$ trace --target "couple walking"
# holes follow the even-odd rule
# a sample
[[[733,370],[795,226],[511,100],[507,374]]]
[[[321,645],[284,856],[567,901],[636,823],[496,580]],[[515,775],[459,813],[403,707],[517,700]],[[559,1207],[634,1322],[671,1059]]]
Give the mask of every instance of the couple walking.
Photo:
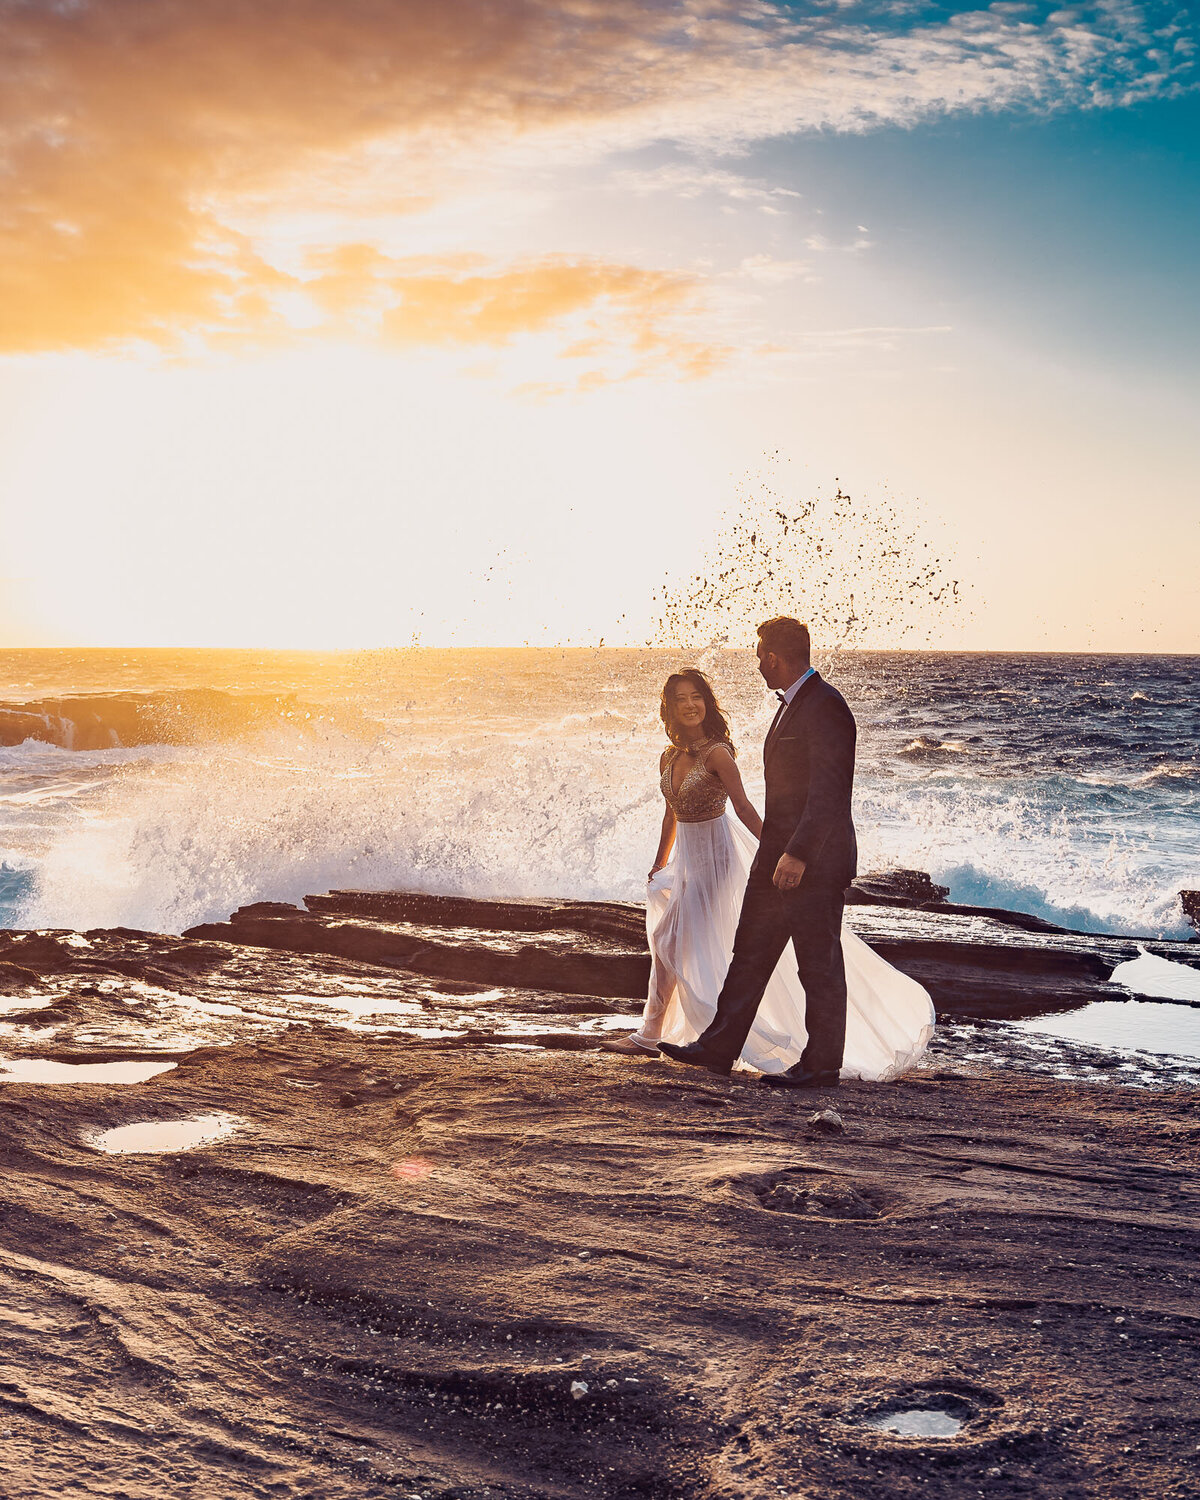
[[[924,988],[886,963],[844,924],[844,892],[856,873],[857,847],[851,812],[856,726],[846,700],[811,667],[808,627],[781,616],[758,627],[758,670],[781,703],[764,745],[765,805],[761,820],[745,794],[725,717],[706,677],[692,668],[670,676],[662,691],[661,714],[671,744],[660,761],[661,788],[666,804],[659,850],[649,879],[647,916],[652,962],[649,994],[639,1030],[607,1047],[626,1054],[662,1053],[678,1061],[726,1075],[738,1061],[763,1072],[766,1084],[803,1088],[834,1087],[842,1076],[884,1081],[901,1075],[923,1054],[933,1029],[934,1009]],[[730,801],[743,828],[725,815]]]

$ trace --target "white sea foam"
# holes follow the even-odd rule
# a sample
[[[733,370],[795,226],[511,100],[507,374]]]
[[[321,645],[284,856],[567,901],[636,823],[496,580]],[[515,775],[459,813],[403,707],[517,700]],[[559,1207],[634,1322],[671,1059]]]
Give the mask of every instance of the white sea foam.
[[[1200,877],[1200,854],[1159,826],[1133,825],[1094,815],[1087,820],[1058,802],[1035,777],[967,781],[961,777],[914,782],[867,777],[860,778],[857,812],[864,866],[906,865],[924,869],[950,889],[951,901],[1020,910],[1076,930],[1181,937],[1189,936],[1177,892]]]
[[[462,739],[452,750],[416,737],[379,744],[364,758],[362,744],[326,742],[319,757],[296,755],[296,745],[222,746],[176,755],[113,780],[97,813],[62,831],[39,864],[36,888],[21,912],[22,926],[121,926],[176,932],[199,922],[222,919],[240,904],[260,899],[296,900],[311,892],[344,886],[581,897],[639,896],[659,817],[650,755],[631,754],[628,743],[596,744],[585,754],[578,743],[481,734]]]
[[[373,744],[330,736],[319,745],[280,734],[259,743],[164,751],[122,768],[90,796],[82,814],[57,831],[36,866],[35,884],[20,909],[19,926],[121,926],[177,932],[258,899],[292,900],[331,888],[411,888],[446,892],[640,900],[661,814],[654,777],[660,740],[649,717],[608,735],[590,723],[565,734],[561,722],[520,733],[472,732],[455,739],[414,733]],[[1082,828],[1048,808],[1033,784],[901,781],[865,770],[859,781],[857,813],[864,869],[900,865],[927,869],[959,901],[1017,908],[1077,929],[1186,936],[1175,892],[1187,881],[1178,853],[1101,828]],[[742,758],[750,795],[761,802],[761,774],[752,753]]]

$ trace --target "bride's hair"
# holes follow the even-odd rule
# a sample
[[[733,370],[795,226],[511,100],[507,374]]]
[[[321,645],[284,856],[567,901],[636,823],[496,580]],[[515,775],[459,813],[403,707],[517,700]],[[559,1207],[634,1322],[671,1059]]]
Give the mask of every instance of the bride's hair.
[[[675,717],[674,702],[675,688],[686,682],[695,687],[702,696],[705,706],[705,714],[701,728],[707,738],[725,743],[735,755],[728,722],[718,702],[711,684],[703,673],[693,668],[686,668],[679,672],[671,674],[663,686],[660,703],[660,715],[668,737],[676,747],[683,748],[686,743]]]

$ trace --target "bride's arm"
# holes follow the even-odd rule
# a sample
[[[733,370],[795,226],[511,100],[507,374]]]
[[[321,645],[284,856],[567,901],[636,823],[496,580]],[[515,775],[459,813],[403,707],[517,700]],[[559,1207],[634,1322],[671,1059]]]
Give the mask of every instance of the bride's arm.
[[[718,744],[709,754],[706,761],[706,767],[719,778],[739,818],[755,838],[760,838],[762,829],[762,820],[747,796],[733,754],[726,746]]]
[[[659,844],[654,863],[647,878],[651,878],[666,865],[674,842],[676,829],[676,819],[674,813],[669,806],[665,810],[662,825]]]
[[[665,808],[657,853],[648,878],[653,879],[654,875],[666,865],[674,842],[676,830],[676,816],[668,803]],[[671,757],[670,750],[664,752],[660,759],[660,776]]]

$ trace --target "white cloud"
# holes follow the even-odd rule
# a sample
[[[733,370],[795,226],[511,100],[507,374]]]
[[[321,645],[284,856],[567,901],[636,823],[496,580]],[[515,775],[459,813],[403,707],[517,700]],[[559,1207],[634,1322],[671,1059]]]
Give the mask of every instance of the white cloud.
[[[731,171],[688,162],[643,169],[623,169],[613,173],[609,180],[612,187],[639,197],[668,194],[691,200],[710,196],[782,211],[779,200],[800,199],[803,195],[791,189],[773,186],[761,180],[746,177]]]
[[[811,271],[811,263],[803,260],[787,259],[777,259],[768,254],[759,254],[742,259],[737,273],[754,281],[770,285],[777,285],[801,278],[807,278]]]

